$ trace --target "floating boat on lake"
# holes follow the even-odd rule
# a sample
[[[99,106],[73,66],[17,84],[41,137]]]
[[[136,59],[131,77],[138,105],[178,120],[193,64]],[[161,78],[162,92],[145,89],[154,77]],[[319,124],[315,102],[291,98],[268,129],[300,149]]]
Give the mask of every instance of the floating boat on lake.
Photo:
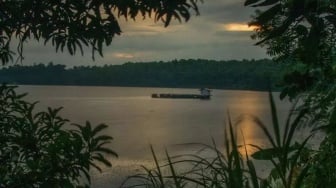
[[[210,95],[211,90],[207,88],[201,88],[200,90],[200,94],[169,94],[165,93],[161,94],[152,94],[152,98],[166,98],[183,99],[210,99],[211,93]]]

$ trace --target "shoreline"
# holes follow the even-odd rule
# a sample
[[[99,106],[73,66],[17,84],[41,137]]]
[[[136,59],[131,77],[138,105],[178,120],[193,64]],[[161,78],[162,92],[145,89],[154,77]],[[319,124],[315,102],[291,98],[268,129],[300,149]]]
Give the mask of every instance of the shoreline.
[[[141,86],[133,85],[135,86],[119,85],[89,85],[91,84],[86,85],[66,84],[24,84],[6,83],[2,83],[0,84],[5,84],[17,86],[38,86],[36,87],[42,86],[40,87],[47,86],[51,86],[59,87],[57,86],[66,87],[96,87],[107,88],[111,87],[130,88],[155,88],[164,89],[162,88],[169,89],[197,89],[202,88],[202,86],[198,87],[194,86],[196,87],[190,86],[191,87],[185,86],[186,87],[180,86],[176,87],[166,86]],[[219,90],[223,90],[242,91],[250,91],[263,92],[267,92],[270,90],[268,89],[246,88],[234,87],[207,87],[207,88]],[[281,90],[281,88],[271,89],[272,92],[280,92]]]

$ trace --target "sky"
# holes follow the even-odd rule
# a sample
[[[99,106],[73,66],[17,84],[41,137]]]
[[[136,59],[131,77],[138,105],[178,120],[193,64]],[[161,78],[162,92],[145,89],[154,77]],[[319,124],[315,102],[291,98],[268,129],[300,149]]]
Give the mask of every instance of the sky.
[[[249,59],[258,59],[268,57],[262,48],[254,45],[255,41],[250,38],[252,28],[248,28],[247,24],[251,19],[254,9],[249,7],[244,7],[244,0],[206,0],[199,5],[200,13],[199,17],[194,14],[189,21],[180,23],[175,19],[166,29],[160,21],[156,23],[151,19],[140,19],[127,21],[123,18],[118,19],[122,30],[122,34],[115,36],[111,45],[104,48],[104,57],[100,57],[97,53],[96,60],[92,60],[89,48],[83,56],[79,53],[72,57],[67,51],[55,53],[55,48],[48,44],[38,43],[34,41],[29,41],[25,46],[23,64],[45,63],[64,64],[70,67],[83,65],[87,66],[111,64],[122,64],[126,62],[168,61],[178,59],[210,59],[214,60]]]

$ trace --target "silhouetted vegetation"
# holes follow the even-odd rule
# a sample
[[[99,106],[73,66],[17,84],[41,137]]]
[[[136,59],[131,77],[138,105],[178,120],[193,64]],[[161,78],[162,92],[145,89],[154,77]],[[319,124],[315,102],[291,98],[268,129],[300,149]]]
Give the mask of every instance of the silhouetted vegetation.
[[[285,61],[292,64],[292,71],[283,76],[285,85],[280,97],[300,98],[303,103],[298,109],[307,109],[314,122],[309,124],[310,127],[315,127],[315,131],[323,131],[326,135],[319,148],[316,153],[312,153],[309,157],[312,163],[308,170],[308,175],[304,177],[306,181],[310,181],[309,187],[335,187],[336,183],[336,165],[334,156],[336,152],[336,110],[335,106],[336,102],[336,30],[336,1],[324,0],[294,0],[288,1],[274,0],[246,0],[245,5],[259,8],[263,11],[256,12],[250,24],[258,27],[253,37],[258,40],[257,44],[266,47],[268,54],[272,55],[278,61]]]
[[[259,40],[256,44],[266,48],[268,54],[274,57],[279,62],[285,62],[290,71],[283,76],[284,84],[280,98],[288,97],[300,101],[299,105],[294,107],[286,121],[285,125],[281,126],[277,116],[275,104],[271,95],[270,100],[273,132],[269,131],[265,124],[255,117],[251,119],[261,128],[270,143],[266,148],[256,145],[247,145],[259,149],[250,156],[257,160],[264,160],[272,163],[273,168],[265,179],[259,178],[255,167],[246,152],[246,161],[238,151],[236,141],[232,129],[232,124],[229,118],[230,134],[225,134],[225,152],[217,149],[216,145],[206,147],[213,150],[215,154],[212,158],[204,158],[199,155],[185,155],[186,159],[180,156],[171,157],[167,154],[167,163],[159,166],[154,151],[153,155],[156,168],[152,170],[145,168],[145,173],[136,175],[130,178],[138,179],[140,183],[130,187],[188,187],[190,183],[202,187],[251,187],[255,188],[274,187],[293,188],[336,187],[336,165],[335,161],[336,145],[336,107],[336,89],[335,85],[336,77],[336,26],[335,22],[336,14],[336,1],[314,0],[246,0],[245,5],[259,8],[249,24],[257,27],[256,31],[252,38]],[[306,144],[312,135],[321,131],[325,134],[318,149],[314,150]],[[310,135],[295,144],[295,134],[300,132],[300,127],[310,128]],[[191,164],[189,171],[175,172],[186,163]],[[169,168],[170,172],[166,175],[162,173],[163,168]],[[245,161],[247,167],[243,166]]]
[[[201,149],[195,154],[185,154],[174,156],[170,156],[166,149],[166,159],[164,163],[159,160],[151,145],[151,150],[153,158],[154,168],[142,166],[144,172],[128,177],[121,186],[126,188],[139,187],[148,187],[157,188],[172,187],[176,188],[193,187],[212,188],[214,187],[231,188],[297,188],[312,187],[309,179],[303,179],[308,174],[308,170],[311,166],[311,162],[308,158],[310,154],[310,147],[306,144],[313,135],[307,135],[303,140],[295,141],[296,134],[299,133],[299,128],[307,125],[308,121],[305,119],[306,111],[290,111],[284,124],[280,123],[275,103],[271,92],[269,95],[272,120],[271,124],[267,126],[264,122],[257,117],[253,116],[241,115],[236,123],[230,119],[229,113],[228,118],[224,133],[224,147],[222,150],[220,145],[218,146],[214,140],[212,145],[200,143],[188,143],[184,145],[199,145]],[[236,127],[247,119],[251,120],[251,124],[262,130],[268,143],[267,146],[254,145],[253,143],[245,143],[244,136],[240,143],[237,139],[237,131]],[[270,174],[265,178],[260,177],[260,166],[253,164],[257,160],[269,162]],[[247,147],[255,148],[257,151],[250,156],[247,151]]]
[[[35,113],[35,103],[30,103],[24,100],[24,95],[18,95],[12,86],[2,85],[0,89],[0,187],[90,187],[90,176],[89,171],[92,166],[100,171],[99,162],[111,167],[111,163],[102,154],[109,154],[116,157],[115,151],[105,147],[113,137],[99,134],[108,126],[103,124],[93,127],[88,121],[84,126],[76,125],[74,129],[68,126],[68,120],[64,119],[58,115],[59,109],[49,108],[45,111]],[[51,44],[58,51],[66,51],[73,55],[79,52],[83,55],[85,46],[91,49],[93,59],[96,53],[102,56],[104,47],[110,45],[114,36],[120,34],[121,30],[117,18],[121,17],[134,20],[138,17],[145,18],[152,17],[156,21],[162,21],[166,28],[172,20],[188,21],[192,12],[198,14],[198,0],[179,1],[151,0],[140,1],[136,0],[127,1],[93,0],[75,1],[71,0],[55,1],[33,1],[29,0],[11,1],[0,1],[0,64],[4,65],[12,61],[16,54],[17,60],[23,60],[24,45],[29,39]],[[51,64],[47,66],[39,65],[28,67],[15,66],[1,71],[2,75],[1,82],[7,81],[20,83],[43,84],[60,84],[64,78],[72,78],[68,84],[80,82],[89,70],[78,71],[75,69],[66,71],[64,66]],[[74,77],[66,76],[74,74]]]
[[[3,85],[0,88],[0,187],[62,187],[89,187],[90,183],[90,169],[95,168],[100,171],[102,166],[112,166],[106,156],[117,157],[116,153],[107,146],[112,140],[111,136],[101,134],[103,130],[107,128],[107,125],[101,124],[93,126],[88,122],[84,125],[70,124],[69,120],[65,119],[59,115],[61,108],[54,109],[49,107],[46,111],[36,112],[36,103],[27,102],[24,98],[26,94],[17,94],[13,86]]]
[[[94,0],[75,1],[71,0],[55,1],[41,1],[21,0],[19,1],[1,1],[0,16],[0,60],[2,64],[6,64],[12,61],[15,47],[18,54],[18,60],[23,60],[23,55],[24,43],[31,40],[43,41],[45,44],[50,43],[55,47],[56,51],[67,51],[72,55],[79,51],[82,55],[84,52],[83,47],[91,48],[93,59],[96,52],[102,56],[104,45],[109,46],[112,42],[113,36],[121,34],[121,29],[117,18],[131,19],[144,18],[152,17],[154,21],[158,21],[163,22],[166,28],[172,20],[185,21],[189,20],[193,12],[199,15],[198,5],[201,0],[168,1],[164,0],[140,0],[118,1],[102,0],[98,1]],[[13,42],[14,37],[17,43]]]
[[[41,64],[30,66],[13,66],[0,70],[0,81],[4,82],[20,84],[59,85],[79,85],[130,86],[163,87],[208,87],[213,88],[236,89],[267,90],[269,87],[269,83],[278,83],[283,74],[282,73],[281,65],[273,63],[271,60],[264,59],[260,60],[245,60],[239,61],[235,60],[227,61],[201,60],[191,60],[176,60],[169,62],[128,63],[121,65],[89,66],[81,66],[68,69],[63,65],[55,65],[51,63],[47,65]]]
[[[255,159],[270,161],[274,167],[265,181],[259,178],[252,161],[246,153],[244,160],[238,149],[234,134],[232,121],[228,120],[228,131],[225,135],[225,148],[224,152],[217,149],[216,145],[206,147],[215,153],[214,158],[207,158],[197,155],[181,160],[166,153],[169,175],[165,176],[152,148],[156,169],[152,170],[144,167],[145,173],[133,177],[140,179],[139,187],[185,187],[190,183],[204,187],[336,187],[336,166],[334,158],[336,151],[336,111],[335,106],[336,86],[335,50],[336,42],[336,1],[308,0],[246,0],[245,5],[259,8],[250,24],[258,27],[253,38],[259,40],[257,44],[267,48],[268,53],[279,61],[293,64],[291,71],[283,77],[285,85],[281,97],[303,100],[303,105],[291,112],[284,126],[280,126],[272,97],[270,97],[273,133],[256,117],[251,118],[263,131],[270,142],[268,149],[253,145],[260,150],[250,156]],[[79,176],[88,173],[90,166],[96,167],[95,160],[110,165],[101,153],[117,154],[102,146],[112,137],[104,136],[100,137],[95,134],[107,126],[101,125],[93,129],[89,123],[74,130],[60,129],[67,121],[56,115],[59,109],[33,114],[34,105],[23,100],[21,95],[16,95],[12,87],[0,87],[0,100],[0,147],[0,187],[43,187],[47,184],[53,187],[74,187],[80,184]],[[140,15],[145,17],[153,13],[155,20],[162,20],[167,27],[172,18],[187,21],[190,17],[190,10],[198,11],[196,0],[176,1],[153,0],[139,1],[96,1],[88,0],[81,2],[66,0],[61,2],[41,1],[2,1],[0,13],[0,61],[4,65],[13,59],[12,38],[18,38],[17,51],[22,60],[23,44],[30,38],[51,43],[59,51],[67,50],[72,55],[76,53],[76,49],[83,53],[82,47],[92,47],[93,56],[97,52],[102,55],[103,45],[110,45],[114,35],[121,32],[115,13],[120,17],[135,18]],[[263,60],[257,62],[243,61],[220,62],[201,60],[183,60],[167,63],[129,63],[122,65],[98,67],[76,67],[69,69],[62,65],[15,66],[1,70],[1,81],[20,84],[106,85],[124,86],[203,87],[234,89],[264,89],[269,87],[269,83],[276,83],[282,76],[282,67]],[[293,143],[293,138],[299,127],[305,125],[316,131],[324,131],[325,137],[318,150],[313,151],[305,147],[310,136],[298,143]],[[174,167],[183,163],[192,164],[192,169],[183,174]],[[314,117],[316,124],[305,120]]]

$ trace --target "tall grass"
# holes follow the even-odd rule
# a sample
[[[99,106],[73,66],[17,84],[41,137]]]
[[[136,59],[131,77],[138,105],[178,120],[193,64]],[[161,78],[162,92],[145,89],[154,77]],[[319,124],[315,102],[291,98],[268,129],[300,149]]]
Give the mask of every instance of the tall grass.
[[[309,164],[302,163],[302,157],[307,149],[306,145],[311,136],[310,134],[300,142],[295,141],[295,134],[301,126],[305,124],[306,111],[302,110],[297,113],[293,111],[290,112],[284,125],[280,124],[272,94],[269,95],[272,120],[271,126],[267,126],[258,118],[254,116],[241,116],[235,125],[228,114],[227,125],[224,132],[224,149],[220,149],[214,140],[211,145],[199,143],[192,143],[202,146],[202,151],[206,151],[213,154],[212,156],[203,156],[199,154],[187,154],[171,157],[166,150],[166,156],[167,160],[160,163],[152,146],[150,146],[155,165],[154,169],[142,166],[144,173],[131,176],[122,184],[122,187],[146,187],[159,188],[174,187],[179,188],[186,187],[227,188],[256,188],[273,187],[277,186],[285,188],[299,187],[303,187],[303,180],[309,168]],[[269,147],[265,148],[255,145],[244,142],[241,146],[237,144],[236,132],[235,128],[247,117],[251,120],[261,129],[269,143]],[[260,178],[258,174],[258,167],[254,163],[255,160],[269,161],[272,165],[270,173],[266,179]],[[258,150],[249,157],[246,146],[250,145]],[[243,152],[239,152],[242,146]]]

